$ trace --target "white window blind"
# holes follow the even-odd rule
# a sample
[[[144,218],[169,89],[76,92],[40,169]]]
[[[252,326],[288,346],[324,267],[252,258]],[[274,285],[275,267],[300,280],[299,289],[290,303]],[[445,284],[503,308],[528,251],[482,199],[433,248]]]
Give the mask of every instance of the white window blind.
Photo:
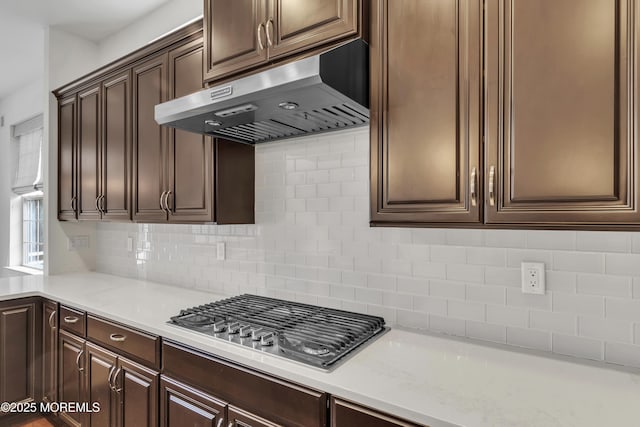
[[[17,194],[25,194],[42,189],[43,184],[42,173],[42,154],[43,122],[41,115],[14,126],[13,129],[13,135],[18,145],[18,151],[17,162],[15,162],[15,170],[14,179],[12,187],[13,192]]]

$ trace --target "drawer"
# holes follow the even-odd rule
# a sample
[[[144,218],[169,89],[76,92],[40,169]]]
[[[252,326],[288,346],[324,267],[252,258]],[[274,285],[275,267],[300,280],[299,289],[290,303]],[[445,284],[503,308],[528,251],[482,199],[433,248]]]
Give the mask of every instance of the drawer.
[[[78,310],[65,306],[61,305],[60,310],[59,322],[61,328],[82,337],[86,337],[86,312]]]
[[[87,321],[87,337],[91,340],[115,351],[143,364],[158,369],[160,368],[160,339],[159,337],[99,318],[89,315]]]

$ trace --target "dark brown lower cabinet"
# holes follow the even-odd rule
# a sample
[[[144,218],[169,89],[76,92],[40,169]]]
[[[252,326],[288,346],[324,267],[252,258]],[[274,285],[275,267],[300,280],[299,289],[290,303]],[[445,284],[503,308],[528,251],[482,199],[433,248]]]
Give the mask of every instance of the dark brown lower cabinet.
[[[48,403],[57,402],[57,361],[58,339],[58,306],[56,302],[45,300],[42,305],[42,311],[43,315],[42,320],[43,327],[42,336],[42,401]]]
[[[125,358],[119,357],[118,362],[118,370],[114,373],[113,382],[118,398],[118,405],[119,411],[118,418],[120,427],[151,427],[158,426],[159,373]]]
[[[87,382],[86,397],[86,402],[97,403],[100,405],[100,410],[88,414],[89,421],[88,425],[96,427],[103,427],[116,426],[117,412],[117,395],[116,390],[113,386],[111,380],[116,370],[117,359],[117,355],[90,343],[86,343],[87,362],[86,367],[86,378]]]
[[[257,416],[253,414],[240,409],[233,406],[228,406],[228,416],[229,422],[228,427],[281,427],[284,425],[274,423]]]
[[[58,402],[77,402],[81,403],[85,401],[85,373],[86,365],[85,340],[63,330],[59,331],[58,398]],[[61,420],[70,426],[75,427],[87,425],[86,414],[82,412],[59,412],[59,416]]]
[[[26,403],[35,401],[39,399],[38,378],[41,372],[39,364],[39,357],[41,350],[40,336],[41,330],[39,322],[40,316],[40,302],[36,299],[25,299],[16,301],[0,302],[0,402],[22,402]]]
[[[407,422],[391,416],[333,397],[332,396],[330,409],[331,413],[331,427],[353,427],[357,426],[378,427],[420,427],[416,424]]]
[[[225,411],[227,403],[219,400],[208,394],[200,390],[195,389],[162,375],[160,383],[160,427],[180,427],[184,426],[197,427],[215,427],[222,426],[227,427],[225,423]]]

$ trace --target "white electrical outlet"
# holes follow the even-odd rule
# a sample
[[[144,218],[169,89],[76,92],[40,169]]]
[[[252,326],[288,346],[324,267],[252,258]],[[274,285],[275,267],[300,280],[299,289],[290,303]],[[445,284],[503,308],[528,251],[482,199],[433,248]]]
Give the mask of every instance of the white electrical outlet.
[[[521,270],[522,292],[526,294],[536,294],[541,295],[545,294],[546,287],[545,282],[545,268],[544,263],[534,262],[521,262]]]
[[[129,252],[133,252],[133,248],[134,246],[133,241],[133,237],[127,237],[127,251]]]
[[[217,260],[225,260],[226,254],[225,242],[218,242],[216,247],[217,249]]]
[[[67,245],[68,251],[76,251],[82,249],[89,249],[89,236],[83,235],[73,236],[69,237],[67,241]]]

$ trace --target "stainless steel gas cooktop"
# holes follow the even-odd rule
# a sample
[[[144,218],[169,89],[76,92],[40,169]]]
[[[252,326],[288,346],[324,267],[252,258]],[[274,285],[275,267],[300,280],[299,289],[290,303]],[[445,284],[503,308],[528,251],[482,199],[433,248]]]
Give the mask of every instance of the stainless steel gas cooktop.
[[[183,310],[176,316],[172,317],[168,323],[267,353],[280,356],[327,370],[331,369],[340,360],[367,341],[386,330],[384,318],[253,295],[247,294]]]

